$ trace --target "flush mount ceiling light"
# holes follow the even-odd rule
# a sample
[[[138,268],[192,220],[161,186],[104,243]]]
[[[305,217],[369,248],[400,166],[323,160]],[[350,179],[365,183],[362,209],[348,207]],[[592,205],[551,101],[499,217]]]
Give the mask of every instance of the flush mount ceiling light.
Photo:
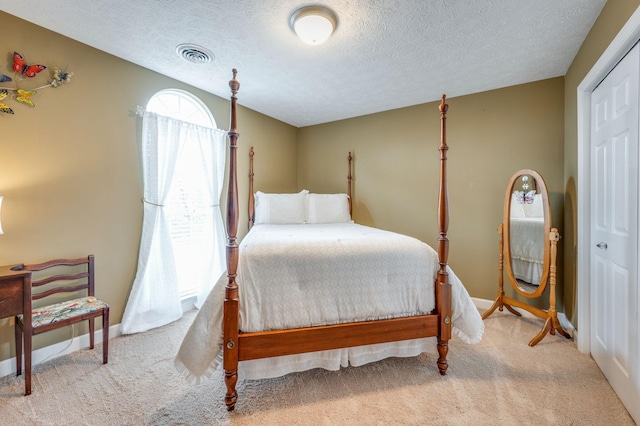
[[[193,44],[181,44],[176,47],[176,53],[182,58],[189,62],[200,64],[205,64],[211,62],[214,57],[213,53],[204,47]]]
[[[313,45],[320,44],[327,40],[335,29],[337,24],[337,17],[333,11],[323,6],[315,5],[301,7],[294,12],[290,18],[290,24],[292,28],[302,41],[308,44]]]

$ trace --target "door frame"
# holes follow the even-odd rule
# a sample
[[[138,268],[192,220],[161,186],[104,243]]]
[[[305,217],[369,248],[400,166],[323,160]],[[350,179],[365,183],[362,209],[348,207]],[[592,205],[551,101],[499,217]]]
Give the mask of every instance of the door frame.
[[[591,94],[596,87],[626,54],[640,38],[640,7],[638,7],[578,86],[577,91],[578,170],[577,247],[577,277],[576,282],[577,290],[578,322],[577,343],[578,351],[586,353],[591,353],[591,317],[590,313],[591,289],[590,258],[591,234],[590,230],[591,220],[590,204],[591,200],[591,166],[590,162],[591,130]]]

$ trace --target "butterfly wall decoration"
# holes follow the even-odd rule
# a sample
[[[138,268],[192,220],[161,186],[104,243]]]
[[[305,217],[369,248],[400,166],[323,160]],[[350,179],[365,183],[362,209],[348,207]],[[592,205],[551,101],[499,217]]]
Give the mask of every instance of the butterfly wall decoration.
[[[13,78],[7,75],[0,73],[0,83],[7,83],[15,80],[15,87],[0,86],[0,112],[10,114],[14,114],[14,110],[3,102],[4,99],[13,99],[18,102],[31,107],[36,107],[31,97],[37,94],[39,90],[49,87],[57,87],[61,85],[70,83],[73,73],[54,65],[51,69],[51,76],[48,83],[37,87],[28,89],[23,86],[24,82],[30,81],[40,73],[48,68],[46,65],[28,63],[22,55],[15,50],[12,57],[13,61],[10,68],[19,75]],[[10,92],[14,93],[9,97]]]
[[[23,56],[17,52],[14,51],[13,58],[13,68],[15,72],[20,73],[24,75],[29,78],[32,78],[42,71],[48,67],[38,64],[27,64]]]
[[[66,69],[62,70],[57,67],[53,67],[53,77],[51,83],[52,87],[56,87],[62,84],[66,84],[70,83],[73,72],[68,72]]]
[[[37,92],[36,90],[32,91],[20,89],[18,89],[17,92],[16,100],[29,106],[34,107],[35,107],[35,105],[31,99],[31,96],[36,94]]]
[[[13,114],[14,114],[14,111],[8,106],[1,102],[0,103],[0,111],[4,113]],[[1,89],[3,90],[0,90],[0,101],[7,97],[8,93],[9,92],[5,89]]]

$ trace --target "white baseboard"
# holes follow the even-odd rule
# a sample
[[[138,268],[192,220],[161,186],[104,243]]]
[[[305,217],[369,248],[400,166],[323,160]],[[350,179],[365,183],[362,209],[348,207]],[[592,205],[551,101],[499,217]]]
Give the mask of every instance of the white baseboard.
[[[558,312],[557,314],[560,324],[566,332],[570,334],[575,341],[577,333],[575,329],[571,323],[563,312]],[[493,304],[493,300],[482,299],[478,298],[472,297],[472,299],[475,305],[479,310],[484,311],[488,310]],[[513,308],[520,313],[525,317],[535,319],[539,319],[538,317],[525,310],[517,308]]]
[[[194,295],[181,300],[183,314],[191,310],[196,308],[195,304],[197,300],[197,296]]]
[[[89,348],[90,343],[89,333],[76,337],[48,346],[32,351],[32,366],[35,366],[43,362],[60,357],[85,348]],[[0,377],[16,373],[16,360],[15,357],[0,362]],[[109,326],[109,340],[120,335],[120,324],[119,324]],[[95,331],[95,345],[102,343],[102,328]]]

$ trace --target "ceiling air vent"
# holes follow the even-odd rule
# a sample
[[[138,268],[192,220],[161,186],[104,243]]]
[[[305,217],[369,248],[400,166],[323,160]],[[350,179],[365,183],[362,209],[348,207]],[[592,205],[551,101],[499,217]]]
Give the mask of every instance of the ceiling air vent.
[[[192,44],[181,44],[177,46],[176,51],[179,56],[185,60],[192,63],[201,64],[205,64],[211,62],[214,57],[213,53],[204,47]]]

